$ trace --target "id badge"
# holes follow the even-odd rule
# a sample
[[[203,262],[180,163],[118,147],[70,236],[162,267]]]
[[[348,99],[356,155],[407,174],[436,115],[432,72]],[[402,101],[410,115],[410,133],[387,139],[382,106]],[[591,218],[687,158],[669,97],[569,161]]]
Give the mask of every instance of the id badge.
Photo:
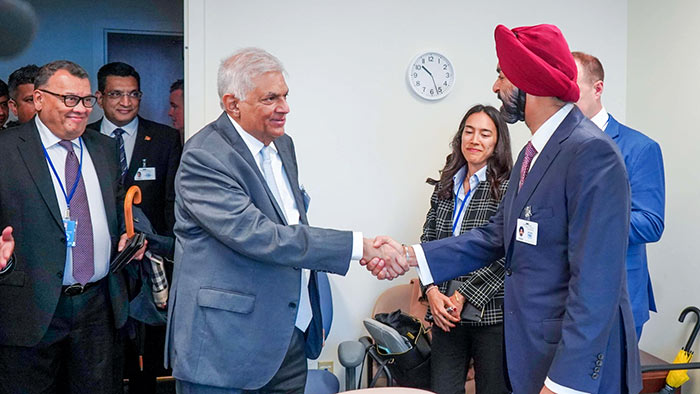
[[[77,221],[64,218],[63,221],[65,231],[66,239],[66,243],[68,247],[76,247],[76,235]]]
[[[156,168],[154,167],[142,167],[137,170],[133,180],[137,181],[156,180]]]
[[[537,245],[538,223],[532,221],[521,219],[517,219],[516,234],[516,240],[520,242],[526,243],[535,246]]]

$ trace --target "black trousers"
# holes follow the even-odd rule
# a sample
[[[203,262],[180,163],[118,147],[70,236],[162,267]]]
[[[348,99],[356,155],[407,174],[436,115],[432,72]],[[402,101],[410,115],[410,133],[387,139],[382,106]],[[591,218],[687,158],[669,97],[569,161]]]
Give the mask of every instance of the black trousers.
[[[270,381],[260,389],[256,390],[244,390],[228,388],[221,388],[201,385],[179,380],[176,383],[176,389],[178,394],[267,394],[277,393],[282,394],[303,394],[306,383],[307,369],[307,362],[305,352],[305,342],[304,333],[295,327],[288,350],[279,369]]]
[[[467,372],[470,359],[474,359],[476,394],[506,394],[511,392],[507,387],[504,368],[503,324],[476,327],[465,325],[458,325],[447,332],[434,325],[432,329],[431,374],[432,390],[439,394],[447,394],[464,393]]]
[[[17,394],[31,393],[58,394],[119,393],[122,389],[122,367],[119,361],[117,339],[106,281],[89,289],[85,293],[70,297],[65,295],[61,295],[55,312],[45,335],[37,345],[32,347],[8,346],[0,346],[0,393]]]

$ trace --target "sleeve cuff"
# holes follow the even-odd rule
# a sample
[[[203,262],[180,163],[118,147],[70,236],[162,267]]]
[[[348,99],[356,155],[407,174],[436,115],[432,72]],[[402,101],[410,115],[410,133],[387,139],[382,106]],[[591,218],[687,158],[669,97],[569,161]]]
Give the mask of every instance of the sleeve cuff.
[[[544,384],[547,388],[555,393],[560,394],[591,394],[586,392],[576,390],[560,385],[554,382],[548,377],[547,377]]]
[[[352,250],[351,261],[358,261],[362,258],[363,254],[363,237],[362,232],[353,231],[353,239]]]
[[[417,245],[411,245],[414,251],[418,265],[416,268],[421,282],[424,286],[434,283],[427,260],[420,244],[415,244]]]

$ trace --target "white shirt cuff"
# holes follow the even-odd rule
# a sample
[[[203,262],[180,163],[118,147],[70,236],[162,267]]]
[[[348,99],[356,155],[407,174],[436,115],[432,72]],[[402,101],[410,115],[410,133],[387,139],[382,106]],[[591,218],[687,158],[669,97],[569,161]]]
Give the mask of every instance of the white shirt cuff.
[[[575,390],[558,384],[554,382],[547,377],[544,384],[547,388],[555,393],[560,394],[591,394],[586,392]]]
[[[428,265],[427,260],[420,244],[415,244],[417,245],[412,245],[418,265],[416,268],[421,282],[424,286],[426,286],[434,282]]]
[[[351,261],[359,261],[363,256],[363,237],[362,232],[353,231],[353,239],[352,250]]]

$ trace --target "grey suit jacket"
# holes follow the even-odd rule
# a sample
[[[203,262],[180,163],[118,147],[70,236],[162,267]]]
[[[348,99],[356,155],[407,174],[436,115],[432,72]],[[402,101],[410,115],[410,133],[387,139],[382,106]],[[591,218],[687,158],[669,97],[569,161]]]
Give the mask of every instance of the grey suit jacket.
[[[301,224],[288,226],[250,152],[224,112],[217,120],[206,126],[187,142],[176,178],[175,231],[176,236],[175,267],[169,312],[166,346],[166,362],[171,364],[175,378],[198,384],[241,389],[257,389],[267,383],[279,368],[288,348],[295,323],[301,283],[300,268],[343,274],[347,271],[352,251],[352,232],[308,227],[298,182],[296,158],[291,138],[284,134],[275,141],[300,211]],[[316,287],[309,286],[313,310],[318,312]],[[309,331],[320,322],[316,312]]]

